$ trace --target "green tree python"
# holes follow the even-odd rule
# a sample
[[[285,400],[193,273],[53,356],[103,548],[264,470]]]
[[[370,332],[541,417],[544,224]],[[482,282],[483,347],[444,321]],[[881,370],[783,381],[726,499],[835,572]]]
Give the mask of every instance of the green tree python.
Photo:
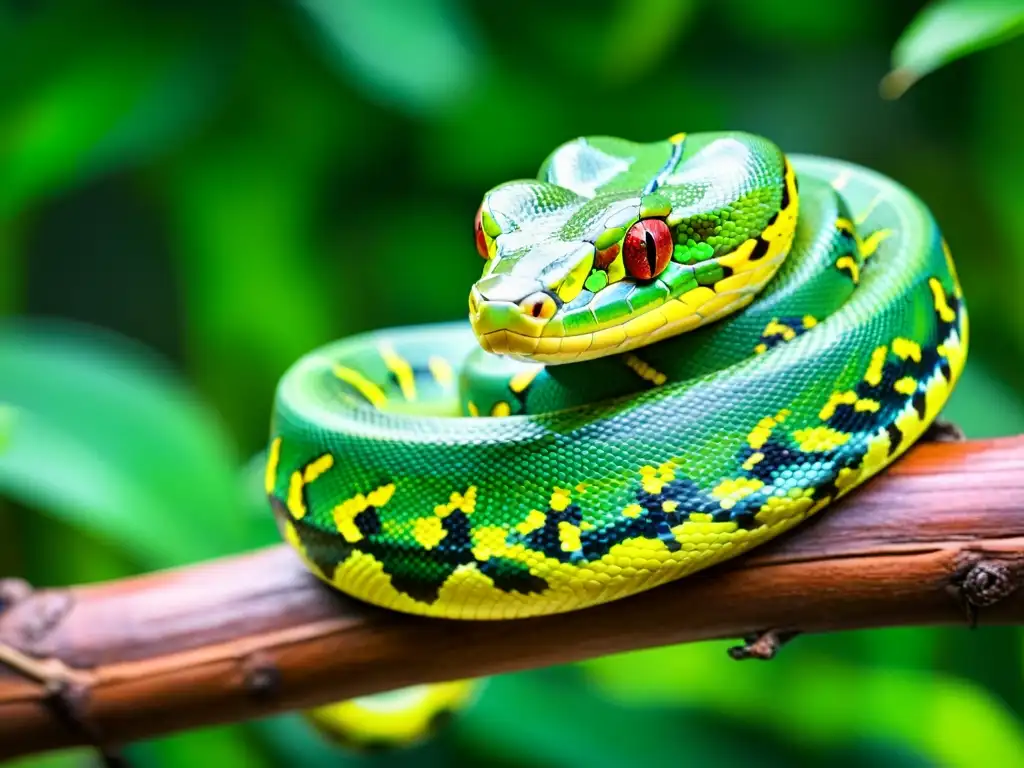
[[[732,558],[782,533],[842,497],[897,459],[936,418],[964,367],[968,318],[949,249],[925,204],[898,183],[852,163],[809,156],[788,156],[765,138],[738,132],[681,134],[646,145],[609,137],[583,137],[556,148],[533,179],[504,183],[486,192],[476,217],[475,238],[483,273],[468,294],[468,322],[384,330],[344,339],[303,357],[283,376],[275,399],[265,489],[284,537],[318,577],[356,598],[399,611],[453,619],[508,619],[569,611],[629,596]]]

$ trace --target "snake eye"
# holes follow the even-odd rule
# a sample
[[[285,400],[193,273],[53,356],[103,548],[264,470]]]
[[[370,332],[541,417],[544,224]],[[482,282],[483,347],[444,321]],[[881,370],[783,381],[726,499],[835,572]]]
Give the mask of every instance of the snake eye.
[[[482,221],[482,216],[483,206],[481,205],[476,214],[474,225],[476,248],[481,257],[485,259],[490,259],[487,237],[484,231]]]
[[[536,292],[531,294],[519,302],[520,307],[524,313],[538,319],[545,320],[550,318],[554,315],[557,308],[554,299],[549,295],[543,292]]]
[[[626,233],[623,246],[624,267],[632,277],[642,280],[647,280],[658,276],[667,266],[672,257],[674,246],[671,232],[667,224],[662,219],[644,219],[635,223]]]

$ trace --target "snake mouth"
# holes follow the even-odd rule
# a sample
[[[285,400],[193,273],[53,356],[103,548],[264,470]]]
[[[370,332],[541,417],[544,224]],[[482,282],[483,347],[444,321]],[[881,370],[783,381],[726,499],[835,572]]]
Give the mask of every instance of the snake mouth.
[[[472,329],[485,351],[501,354],[531,354],[534,350],[556,308],[553,299],[546,294],[535,293],[518,302],[490,299],[486,299],[475,287],[470,291],[469,304],[469,318]]]
[[[469,323],[481,346],[485,351],[497,354],[529,354],[536,349],[544,329],[548,324],[548,318],[536,317],[527,311],[519,304],[509,301],[483,300],[475,290],[470,293],[469,306]]]

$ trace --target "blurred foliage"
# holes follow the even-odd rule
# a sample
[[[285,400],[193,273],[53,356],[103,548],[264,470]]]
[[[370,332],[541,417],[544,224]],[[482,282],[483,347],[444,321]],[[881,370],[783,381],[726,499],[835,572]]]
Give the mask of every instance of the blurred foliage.
[[[1016,97],[1024,63],[1021,3],[963,0],[937,2],[746,0],[605,0],[560,4],[530,0],[513,6],[479,0],[310,0],[256,4],[101,0],[7,0],[0,10],[0,316],[0,511],[0,572],[45,585],[106,579],[276,542],[276,531],[242,461],[263,447],[274,383],[295,357],[330,339],[370,328],[457,318],[480,266],[469,235],[482,190],[505,179],[530,175],[554,145],[582,133],[607,133],[649,140],[683,130],[740,128],[771,136],[788,150],[842,157],[877,168],[915,189],[935,211],[957,258],[972,317],[972,360],[947,412],[975,437],[1024,432],[1024,190],[1024,103]],[[140,766],[341,764],[590,766],[703,764],[952,766],[1024,764],[1024,697],[1019,629],[880,631],[802,638],[769,665],[734,664],[717,643],[636,653],[493,680],[478,704],[433,742],[411,752],[374,758],[341,755],[295,716],[177,735],[130,747],[129,756]],[[890,59],[901,91],[926,72],[999,41],[1004,44],[940,69],[894,103],[877,96]],[[90,755],[75,751],[17,761],[18,766],[65,768],[90,764]]]
[[[1024,32],[1024,2],[1020,0],[944,0],[931,4],[917,16],[897,42],[893,54],[893,70],[883,79],[881,86],[883,95],[898,97],[918,79],[946,63],[975,51],[998,44]]]

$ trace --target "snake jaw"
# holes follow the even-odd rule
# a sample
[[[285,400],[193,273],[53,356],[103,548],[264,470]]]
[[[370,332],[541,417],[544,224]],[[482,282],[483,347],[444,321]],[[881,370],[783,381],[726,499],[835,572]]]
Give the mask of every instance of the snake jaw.
[[[529,355],[535,351],[549,321],[555,315],[560,302],[541,286],[539,282],[510,275],[495,275],[481,280],[471,289],[469,299],[469,316],[471,327],[481,345],[485,350],[496,354]]]
[[[470,304],[471,308],[470,317],[471,326],[481,346],[487,351],[495,354],[528,355],[535,351],[549,318],[533,316],[522,304],[509,301],[481,299],[475,290],[471,295]]]

